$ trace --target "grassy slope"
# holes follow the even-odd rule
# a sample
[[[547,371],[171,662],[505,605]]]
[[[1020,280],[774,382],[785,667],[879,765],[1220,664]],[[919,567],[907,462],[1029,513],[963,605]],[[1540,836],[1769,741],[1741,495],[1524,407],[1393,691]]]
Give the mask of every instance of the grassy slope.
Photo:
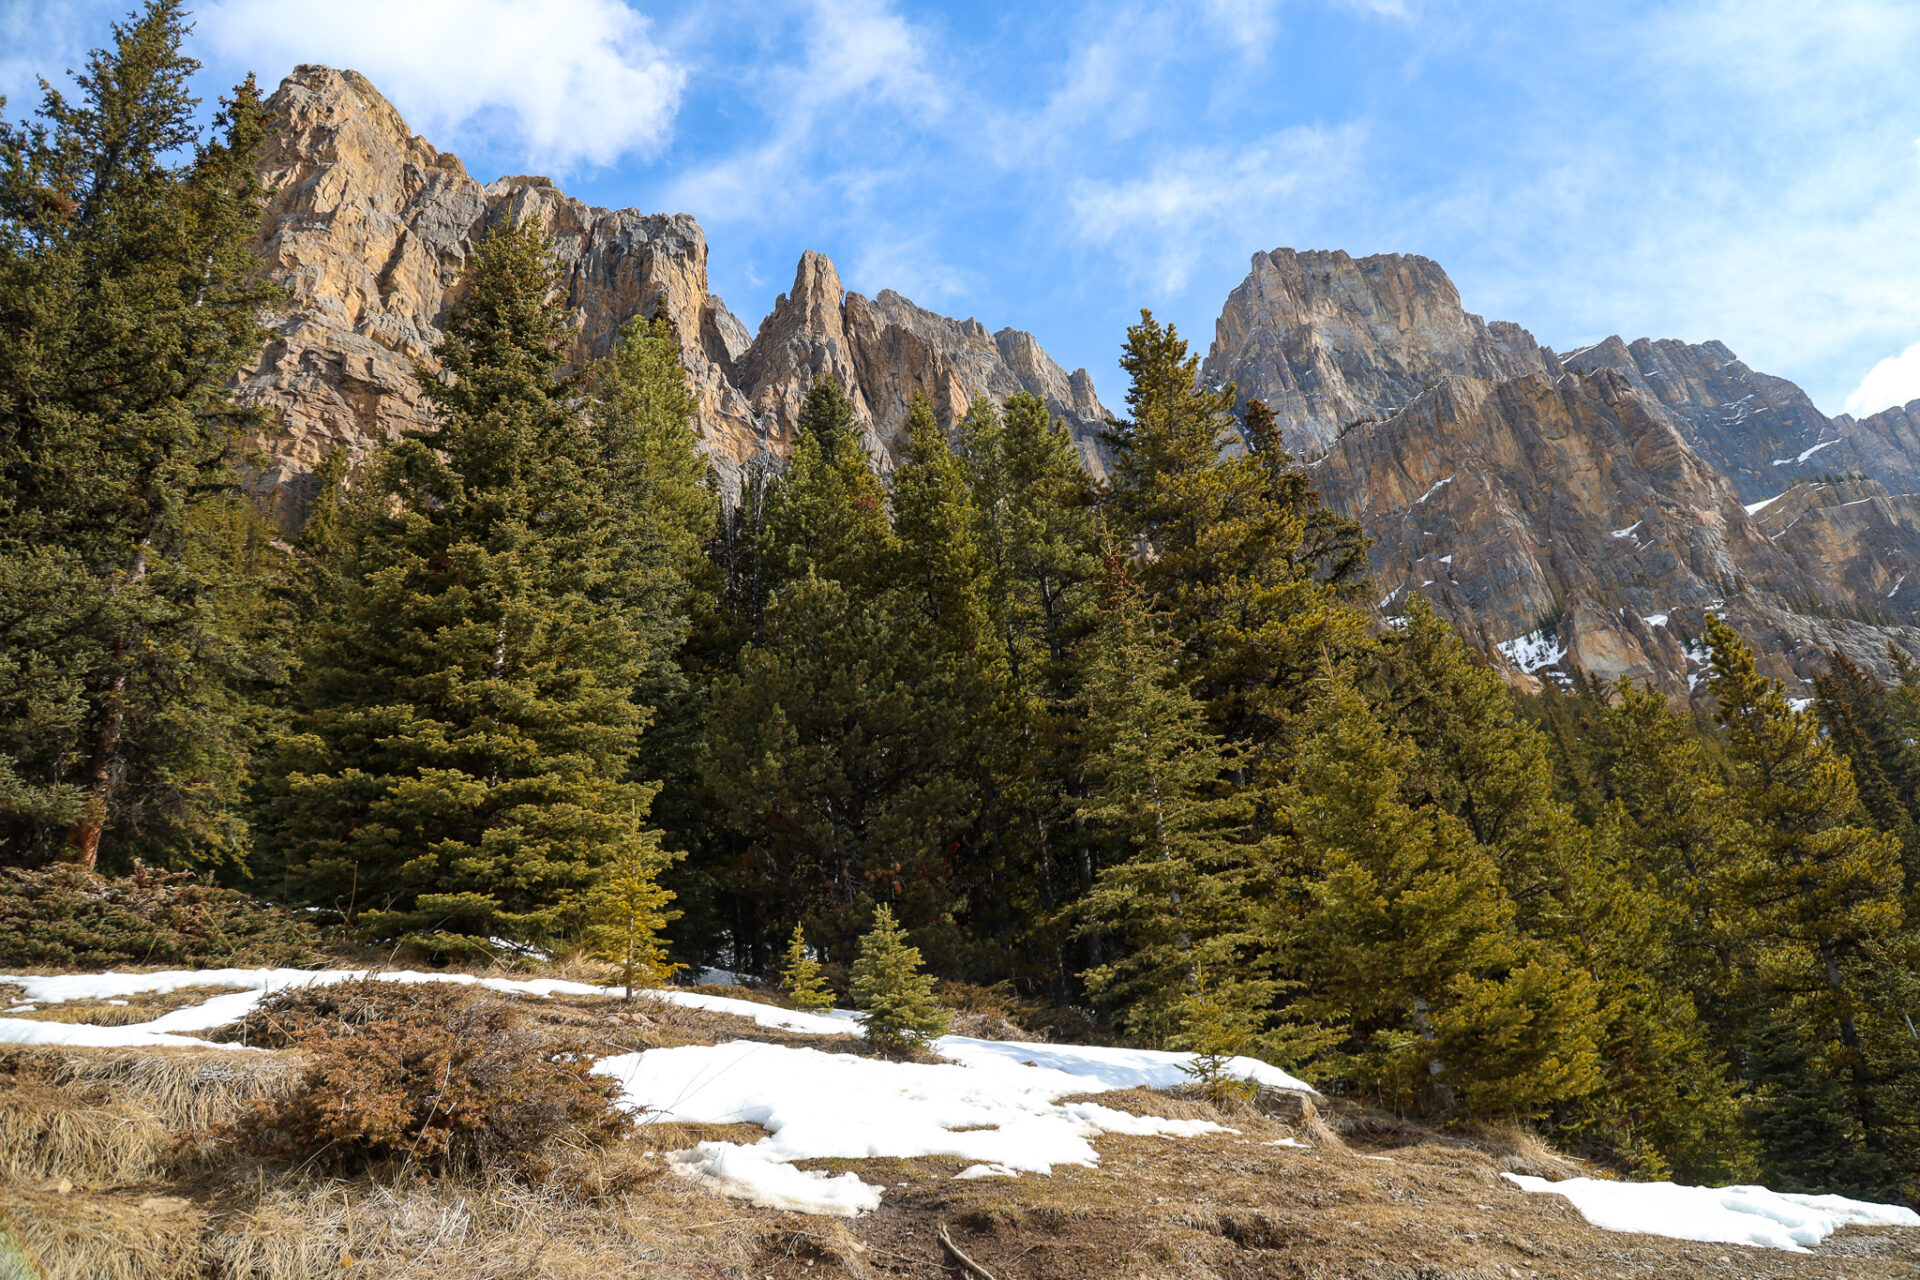
[[[1218,1119],[1240,1131],[1195,1139],[1102,1137],[1098,1169],[1061,1168],[1051,1176],[954,1182],[958,1159],[812,1161],[889,1187],[880,1211],[851,1222],[763,1210],[709,1194],[667,1173],[660,1154],[715,1138],[755,1141],[756,1127],[646,1124],[614,1150],[568,1152],[554,1177],[536,1187],[488,1173],[433,1179],[392,1170],[341,1178],[248,1160],[207,1137],[256,1099],[291,1085],[295,1054],[23,1048],[0,1051],[0,1200],[20,1241],[61,1280],[167,1280],[218,1276],[289,1280],[356,1275],[432,1280],[573,1280],[588,1277],[934,1277],[960,1274],[938,1239],[941,1228],[999,1280],[1088,1280],[1088,1276],[1261,1277],[1920,1276],[1920,1233],[1845,1231],[1813,1258],[1593,1230],[1558,1197],[1525,1195],[1497,1176],[1504,1168],[1547,1174],[1569,1166],[1525,1134],[1494,1134],[1469,1144],[1354,1111],[1323,1118],[1140,1091],[1099,1096],[1102,1103],[1155,1114]],[[783,1035],[729,1017],[649,1002],[559,997],[521,1002],[527,1019],[608,1053],[741,1037],[850,1052],[858,1043]],[[1282,1136],[1310,1142],[1305,1149],[1267,1145]],[[467,989],[477,1001],[507,998]]]

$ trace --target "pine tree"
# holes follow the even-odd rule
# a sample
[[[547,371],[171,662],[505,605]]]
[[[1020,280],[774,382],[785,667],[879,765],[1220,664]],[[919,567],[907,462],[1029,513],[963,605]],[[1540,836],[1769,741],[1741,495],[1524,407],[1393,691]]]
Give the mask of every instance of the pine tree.
[[[1436,1112],[1512,1117],[1536,1116],[1599,1087],[1596,998],[1591,980],[1551,947],[1525,938],[1516,926],[1514,908],[1502,893],[1496,863],[1462,819],[1432,804],[1412,804],[1402,788],[1416,773],[1417,747],[1387,731],[1351,684],[1331,673],[1321,679],[1283,796],[1282,812],[1293,875],[1288,971],[1301,984],[1293,1016],[1334,1030],[1340,1038],[1329,1067],[1393,1105]]]
[[[1186,1002],[1195,994],[1202,968],[1220,978],[1213,996],[1247,1012],[1264,1009],[1274,988],[1262,971],[1257,906],[1261,893],[1258,851],[1248,842],[1248,798],[1223,786],[1231,763],[1177,672],[1174,645],[1154,631],[1142,592],[1132,583],[1117,552],[1109,550],[1102,623],[1090,640],[1086,665],[1082,816],[1090,833],[1105,846],[1104,867],[1074,912],[1083,929],[1110,944],[1117,954],[1081,975],[1092,995],[1113,1007],[1118,1023],[1137,1039],[1158,1043],[1179,1031]]]
[[[671,859],[655,833],[648,832],[641,839],[628,841],[598,870],[595,882],[583,900],[587,926],[583,937],[590,955],[620,966],[625,999],[630,1001],[637,986],[660,986],[685,965],[668,962],[660,932],[675,916],[666,909],[674,895],[661,886],[658,878]]]
[[[1809,1165],[1811,1151],[1825,1152],[1814,1163],[1834,1170],[1828,1189],[1889,1196],[1916,1171],[1913,1152],[1896,1150],[1916,1117],[1887,1113],[1872,1069],[1876,1039],[1910,1033],[1901,1018],[1871,1001],[1871,960],[1903,932],[1898,839],[1867,827],[1849,764],[1824,736],[1814,713],[1791,708],[1778,682],[1760,676],[1753,653],[1725,621],[1709,616],[1705,633],[1712,660],[1710,679],[1738,779],[1737,798],[1754,834],[1753,849],[1737,875],[1737,909],[1753,950],[1754,976],[1767,1006],[1798,1025],[1777,1027],[1773,1053],[1754,1056],[1755,1128],[1763,1142],[1763,1167],[1770,1176]],[[1815,1106],[1801,1106],[1810,1089],[1824,1100]],[[1808,1073],[1831,1078],[1832,1084],[1801,1078]]]
[[[858,956],[852,968],[852,990],[855,1006],[864,1012],[863,1034],[869,1042],[891,1053],[906,1053],[947,1032],[951,1015],[933,999],[934,977],[923,972],[920,951],[906,942],[906,936],[886,903],[875,907],[871,930],[860,939]]]
[[[796,924],[787,946],[781,971],[781,985],[792,1007],[811,1013],[832,1008],[832,996],[822,977],[820,963],[810,955],[801,925]]]
[[[368,495],[348,533],[338,608],[319,623],[296,693],[296,730],[280,745],[264,810],[292,891],[304,899],[366,909],[362,922],[386,934],[547,934],[570,925],[602,866],[655,857],[644,821],[653,787],[632,780],[630,768],[648,712],[631,697],[645,658],[621,572],[631,565],[626,522],[605,454],[558,374],[570,334],[557,267],[539,227],[500,227],[482,243],[469,267],[468,288],[438,350],[443,372],[426,383],[437,421],[382,457],[365,480]]]
[[[265,339],[256,317],[275,291],[260,281],[252,245],[263,196],[251,168],[268,123],[251,78],[237,89],[202,136],[188,85],[199,64],[180,49],[188,26],[180,0],[153,0],[114,31],[113,47],[90,54],[73,100],[46,87],[37,124],[0,124],[0,858],[29,864],[63,856],[91,869],[97,862],[240,859],[248,836],[235,811],[261,716],[249,696],[283,665],[277,618],[262,593],[282,572],[276,555],[239,496],[229,462],[250,415],[231,399],[233,377]]]
[[[1861,801],[1875,825],[1901,839],[1905,883],[1909,891],[1920,884],[1920,744],[1902,730],[1896,712],[1895,695],[1837,650],[1831,654],[1829,670],[1814,679],[1815,709],[1835,748],[1848,758]]]
[[[758,552],[761,563],[758,591],[761,601],[777,593],[782,586],[809,576],[849,583],[875,583],[895,547],[883,491],[858,434],[852,404],[832,378],[823,378],[812,387],[801,413],[793,451],[785,474],[771,483],[766,500],[765,531]]]
[[[1149,550],[1137,570],[1141,585],[1182,643],[1182,672],[1206,704],[1217,729],[1248,756],[1241,769],[1258,766],[1300,710],[1302,693],[1323,661],[1343,661],[1371,650],[1370,622],[1356,601],[1364,583],[1364,540],[1356,524],[1326,509],[1281,446],[1271,414],[1257,401],[1236,421],[1233,387],[1210,390],[1200,384],[1198,362],[1175,331],[1142,312],[1142,323],[1130,329],[1122,365],[1130,375],[1130,420],[1116,424],[1109,438],[1115,453],[1109,504],[1116,526]]]

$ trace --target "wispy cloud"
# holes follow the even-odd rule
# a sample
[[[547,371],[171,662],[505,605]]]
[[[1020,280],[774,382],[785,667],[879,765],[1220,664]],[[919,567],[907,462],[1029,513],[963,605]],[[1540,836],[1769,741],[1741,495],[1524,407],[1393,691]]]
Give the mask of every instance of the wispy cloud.
[[[1191,270],[1200,262],[1241,261],[1252,251],[1282,243],[1329,202],[1352,190],[1367,135],[1363,126],[1350,124],[1336,127],[1293,127],[1247,145],[1190,147],[1161,158],[1145,175],[1108,181],[1085,180],[1076,185],[1070,200],[1075,233],[1084,241],[1113,251],[1141,279],[1170,294],[1185,290]]]
[[[210,48],[230,60],[256,66],[270,81],[300,62],[325,62],[365,73],[418,129],[445,146],[459,146],[478,137],[493,147],[558,171],[611,164],[627,153],[652,154],[668,139],[686,79],[685,67],[653,42],[648,21],[620,0],[285,0],[213,0],[198,13],[199,32]]]

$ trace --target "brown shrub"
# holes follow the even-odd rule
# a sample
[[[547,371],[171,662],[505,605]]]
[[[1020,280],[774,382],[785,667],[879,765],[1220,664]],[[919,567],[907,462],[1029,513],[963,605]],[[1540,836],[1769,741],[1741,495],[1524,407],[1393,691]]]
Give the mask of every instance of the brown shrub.
[[[613,1082],[591,1075],[592,1057],[584,1046],[528,1028],[512,1005],[466,988],[367,981],[328,988],[293,990],[267,1000],[249,1021],[250,1042],[298,1047],[308,1063],[292,1095],[259,1104],[239,1128],[248,1145],[263,1153],[338,1168],[392,1160],[434,1169],[503,1167],[537,1179],[551,1170],[551,1146],[562,1142],[601,1144],[629,1130],[631,1122],[613,1104]]]

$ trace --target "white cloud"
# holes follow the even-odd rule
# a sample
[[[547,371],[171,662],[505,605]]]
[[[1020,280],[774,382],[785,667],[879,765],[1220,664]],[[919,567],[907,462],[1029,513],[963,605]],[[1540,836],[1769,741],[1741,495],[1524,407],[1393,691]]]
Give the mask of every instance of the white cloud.
[[[1165,157],[1144,176],[1113,181],[1082,181],[1071,195],[1075,234],[1085,243],[1111,248],[1139,277],[1170,294],[1183,290],[1198,264],[1243,260],[1252,251],[1280,244],[1339,192],[1350,189],[1365,140],[1364,127],[1351,124],[1333,128],[1293,127],[1246,146],[1199,146]]]
[[[687,75],[683,67],[649,39],[649,22],[619,0],[233,0],[213,0],[197,13],[198,35],[224,58],[258,68],[268,86],[298,62],[322,62],[363,72],[397,106],[411,126],[444,147],[474,136],[562,172],[577,165],[606,165],[627,153],[656,151],[669,133]]]
[[[1856,417],[1865,417],[1890,407],[1901,406],[1920,398],[1920,343],[1915,343],[1897,356],[1882,359],[1868,373],[1857,388],[1846,398],[1845,410]]]

